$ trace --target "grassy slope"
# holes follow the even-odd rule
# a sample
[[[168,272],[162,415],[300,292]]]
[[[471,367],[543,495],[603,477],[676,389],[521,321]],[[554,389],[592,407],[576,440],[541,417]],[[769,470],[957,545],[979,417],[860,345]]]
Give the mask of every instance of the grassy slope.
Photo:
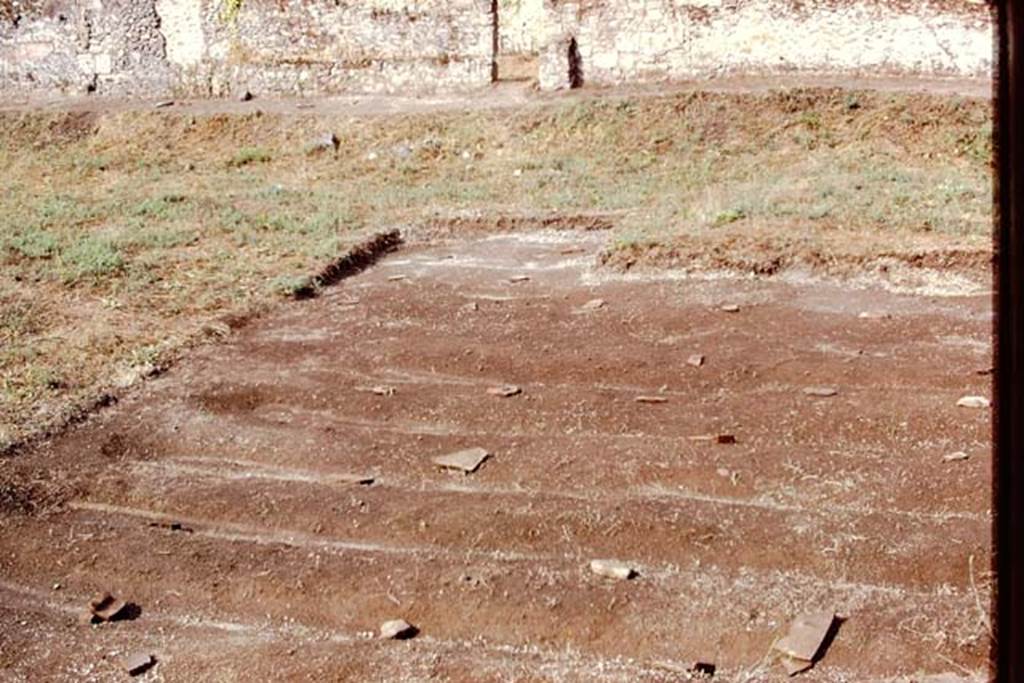
[[[56,419],[116,382],[128,382],[192,339],[224,331],[210,322],[267,305],[345,249],[360,231],[399,225],[487,225],[495,215],[606,212],[613,217],[613,245],[605,258],[610,264],[664,263],[773,272],[799,263],[835,273],[863,267],[879,256],[981,271],[990,247],[989,110],[985,102],[902,95],[800,91],[767,95],[684,94],[663,98],[593,100],[532,108],[349,120],[297,116],[195,117],[170,113],[0,115],[0,447]],[[307,154],[308,144],[330,130],[342,139],[338,154]],[[473,221],[447,222],[451,215],[478,216]]]

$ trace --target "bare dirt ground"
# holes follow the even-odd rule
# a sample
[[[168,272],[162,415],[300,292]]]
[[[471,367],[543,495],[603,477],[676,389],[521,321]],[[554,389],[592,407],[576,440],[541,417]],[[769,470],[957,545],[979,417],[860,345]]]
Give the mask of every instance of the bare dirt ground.
[[[251,100],[181,98],[173,99],[150,99],[122,97],[25,95],[0,101],[0,112],[70,111],[75,112],[118,112],[148,110],[157,107],[179,112],[201,115],[222,114],[244,114],[259,111],[271,114],[300,114],[368,116],[490,109],[520,109],[526,106],[598,98],[622,98],[672,94],[694,90],[712,93],[758,93],[795,88],[862,90],[896,93],[921,93],[982,99],[993,97],[991,79],[955,77],[884,76],[862,77],[804,74],[762,76],[738,75],[706,80],[600,88],[588,87],[567,92],[542,92],[526,81],[502,81],[488,89],[465,93],[414,96],[365,94],[328,97],[256,97]]]
[[[845,619],[824,660],[802,678],[809,681],[917,680],[922,673],[983,674],[988,650],[990,434],[989,411],[956,407],[963,394],[989,395],[991,304],[989,296],[918,296],[811,281],[616,274],[595,267],[603,233],[547,232],[407,246],[312,300],[288,303],[189,359],[50,443],[0,462],[0,671],[5,680],[121,680],[125,655],[141,651],[158,659],[145,680],[194,681],[258,680],[677,681],[696,659],[717,664],[716,681],[766,681],[786,678],[768,653],[791,619],[805,611],[833,609]],[[90,596],[108,590],[140,606],[138,618],[90,627],[77,619]],[[493,455],[470,476],[440,471],[431,458],[478,445]],[[588,562],[605,556],[631,562],[640,574],[628,582],[591,575]],[[421,630],[412,641],[382,641],[372,636],[383,621],[403,617]],[[523,393],[502,399],[487,389],[511,382]],[[735,444],[706,443],[692,436],[735,434]],[[838,388],[833,397],[809,397],[806,387]],[[664,403],[637,403],[637,396],[663,396]],[[686,363],[693,353],[706,356],[700,368]]]

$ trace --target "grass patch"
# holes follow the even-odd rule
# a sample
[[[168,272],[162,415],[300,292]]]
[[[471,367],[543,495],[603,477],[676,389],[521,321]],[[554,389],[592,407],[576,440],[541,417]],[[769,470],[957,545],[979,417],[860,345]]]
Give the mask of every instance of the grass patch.
[[[239,150],[229,161],[229,166],[237,168],[253,164],[266,163],[271,161],[272,157],[269,151],[259,147],[246,147]]]

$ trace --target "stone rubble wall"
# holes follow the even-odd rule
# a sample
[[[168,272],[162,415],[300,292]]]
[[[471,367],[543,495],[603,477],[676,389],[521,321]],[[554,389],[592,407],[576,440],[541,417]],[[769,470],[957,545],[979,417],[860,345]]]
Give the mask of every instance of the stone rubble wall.
[[[492,0],[0,0],[0,97],[27,91],[145,95],[223,96],[245,90],[264,95],[319,95],[352,92],[411,93],[481,89],[491,82],[495,57]],[[538,80],[543,90],[569,87],[569,45],[575,40],[584,83],[601,86],[650,81],[699,79],[733,73],[771,74],[801,71],[832,74],[989,76],[992,66],[993,21],[983,0],[556,0],[497,0],[500,54],[539,55]]]
[[[99,92],[106,94],[219,96],[246,90],[261,94],[312,95],[352,92],[372,93],[474,90],[491,83],[493,58],[493,18],[490,0],[29,0],[19,17],[18,0],[0,0],[0,94],[21,91]]]
[[[27,90],[89,92],[93,91],[134,92],[142,93],[167,90],[172,80],[172,72],[166,60],[165,41],[159,30],[160,20],[152,0],[51,0],[23,5],[16,1],[7,3],[0,15],[0,92]]]
[[[546,18],[540,27],[541,59],[539,78],[541,89],[569,88],[568,57],[570,41],[576,39],[585,84],[610,85],[635,82],[708,78],[732,73],[759,74],[811,72],[865,76],[907,74],[980,77],[990,76],[993,63],[993,21],[984,0],[941,0],[934,5],[928,2],[908,3],[891,0],[544,0]]]

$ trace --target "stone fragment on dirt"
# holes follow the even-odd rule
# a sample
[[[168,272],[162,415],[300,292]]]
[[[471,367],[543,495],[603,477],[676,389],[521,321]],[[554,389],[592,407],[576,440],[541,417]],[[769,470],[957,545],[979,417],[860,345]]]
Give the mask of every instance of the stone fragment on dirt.
[[[482,463],[490,457],[490,453],[484,449],[477,447],[456,452],[446,455],[434,458],[433,462],[443,468],[460,470],[467,474],[473,473],[479,468]]]
[[[163,100],[165,101],[160,101],[154,104],[154,108],[157,109],[166,108],[174,105],[176,101],[172,100]]]
[[[773,648],[784,656],[782,662],[788,673],[792,675],[808,669],[823,655],[823,648],[833,629],[836,620],[834,612],[818,612],[799,616],[791,623],[788,634],[777,641]]]
[[[863,311],[857,317],[861,319],[878,320],[887,319],[892,318],[890,314],[882,312]]]
[[[527,275],[516,275],[508,278],[508,281],[512,283],[517,283],[529,281],[531,278]]]
[[[597,299],[593,299],[589,301],[582,305],[581,310],[586,311],[593,311],[598,310],[606,306],[607,302],[604,300],[599,298]]]
[[[380,628],[380,639],[386,639],[401,640],[413,638],[418,633],[418,629],[404,620],[399,619],[384,622]]]
[[[145,653],[137,653],[125,658],[123,666],[126,672],[131,676],[138,676],[146,672],[156,664],[156,660],[151,654]]]
[[[126,601],[118,599],[109,593],[105,593],[95,596],[89,603],[86,615],[88,621],[92,623],[99,623],[117,620],[125,615],[128,605]]]
[[[506,398],[515,396],[522,393],[522,389],[515,385],[502,385],[488,388],[487,393],[491,395]]]
[[[155,521],[148,524],[149,527],[154,528],[159,528],[187,533],[193,533],[193,529],[185,526],[179,522],[165,522]]]
[[[952,462],[968,460],[970,456],[965,452],[960,451],[952,453],[943,456],[943,460],[946,462]]]
[[[649,404],[662,404],[668,402],[668,398],[663,396],[656,396],[645,395],[641,396],[637,396],[634,400],[638,403]]]
[[[365,392],[372,393],[379,396],[394,396],[397,390],[393,387],[385,385],[373,385],[375,386],[363,387],[358,387],[358,390]]]
[[[609,559],[596,559],[591,561],[590,566],[591,571],[597,575],[620,580],[627,580],[635,577],[637,573],[632,567],[625,563],[617,560]]]
[[[687,360],[687,364],[694,367],[700,367],[703,365],[705,358],[702,354],[692,354]]]
[[[731,434],[718,434],[715,441],[719,444],[736,444],[736,437]]]
[[[736,313],[740,311],[740,306],[733,304],[725,304],[720,307],[721,311],[729,313]]]
[[[832,387],[808,387],[803,389],[803,393],[808,396],[815,397],[832,397],[838,395],[838,390]]]
[[[321,135],[311,141],[307,148],[308,154],[313,154],[323,152],[336,152],[340,145],[340,140],[334,132],[328,132]]]
[[[387,280],[392,282],[401,281],[407,279],[407,275],[398,274],[400,275],[393,275],[388,277]]]
[[[713,677],[716,671],[716,665],[710,662],[696,661],[687,672],[699,678],[709,678]]]
[[[716,437],[713,435],[694,435],[687,438],[691,441],[705,443],[710,443],[715,441]]]
[[[238,94],[238,101],[242,102],[246,102],[250,101],[255,98],[250,91],[246,89],[242,91]]]
[[[980,396],[964,396],[958,400],[956,405],[959,407],[976,409],[985,408],[989,408],[991,404],[988,398]]]

